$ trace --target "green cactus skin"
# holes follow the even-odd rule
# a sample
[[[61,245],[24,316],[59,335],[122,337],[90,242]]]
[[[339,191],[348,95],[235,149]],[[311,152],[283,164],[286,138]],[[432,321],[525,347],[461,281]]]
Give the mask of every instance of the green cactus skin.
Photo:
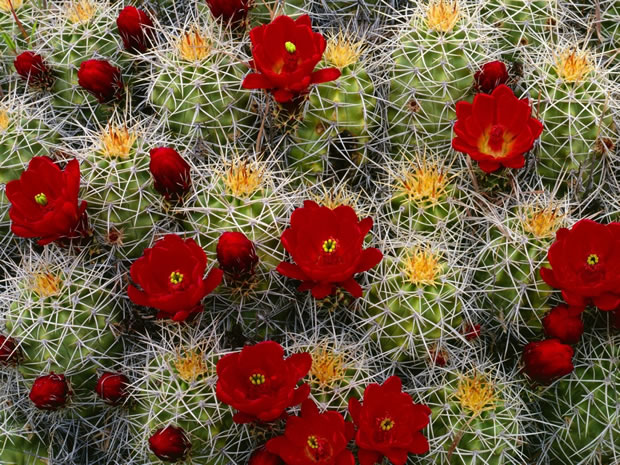
[[[481,15],[488,24],[500,30],[500,49],[503,55],[511,61],[518,60],[521,54],[526,53],[528,49],[536,47],[553,29],[557,16],[556,8],[557,0],[487,0],[482,7]]]
[[[105,264],[89,262],[86,256],[70,257],[48,248],[41,256],[32,251],[23,256],[21,265],[15,264],[8,274],[8,292],[4,297],[10,301],[3,318],[7,333],[17,340],[24,357],[18,367],[27,382],[31,383],[38,376],[52,372],[65,374],[73,390],[72,402],[78,403],[91,400],[97,377],[97,372],[115,364],[122,348],[122,343],[114,327],[120,319],[123,303],[118,297],[122,287],[116,270]]]
[[[249,11],[248,18],[251,27],[269,23],[274,18],[280,15],[286,15],[295,18],[301,15],[309,13],[309,8],[306,4],[308,0],[255,0],[253,6]]]
[[[503,213],[495,212],[495,218],[488,216],[491,220],[483,229],[481,241],[484,244],[475,260],[474,285],[480,300],[478,306],[489,310],[498,326],[497,333],[507,333],[522,345],[542,331],[542,319],[551,306],[550,298],[554,295],[554,290],[543,281],[539,274],[541,266],[549,267],[547,260],[547,253],[555,238],[555,232],[569,221],[562,208],[554,208],[552,203],[546,203],[542,198],[531,202],[525,200],[520,205],[511,207]]]
[[[27,35],[31,33],[36,22],[35,16],[37,11],[41,8],[36,0],[12,1],[10,6],[7,0],[0,1],[0,60],[7,58],[6,68],[8,73],[14,71],[12,64],[12,59],[8,59],[9,57],[14,58],[13,53],[18,54],[25,50],[28,50],[28,44],[12,14],[10,7],[12,5],[19,20],[23,28]]]
[[[164,219],[164,210],[163,197],[155,191],[149,167],[150,161],[149,150],[156,146],[155,136],[147,127],[148,123],[141,127],[137,124],[129,129],[123,126],[110,125],[99,133],[88,136],[85,141],[86,148],[82,158],[81,171],[84,186],[83,199],[87,201],[89,218],[96,235],[106,244],[112,246],[116,255],[124,259],[133,259],[141,256],[145,248],[151,245],[154,236],[158,231],[159,225]],[[125,142],[115,144],[118,139],[106,142],[104,138],[115,134]]]
[[[607,101],[609,92],[604,79],[596,70],[591,71],[582,80],[568,81],[558,73],[552,58],[548,58],[545,63],[537,65],[531,74],[528,84],[530,93],[537,117],[544,125],[538,152],[537,171],[548,190],[554,190],[559,183],[559,192],[573,191],[579,195],[590,189],[600,185],[604,177],[609,154],[601,150],[602,145],[597,143],[601,137],[609,137],[612,123]]]
[[[289,166],[309,176],[353,170],[367,161],[367,146],[371,141],[370,127],[376,125],[374,85],[363,65],[364,61],[360,60],[341,68],[342,74],[338,80],[319,85],[311,92],[305,111],[292,136],[293,141],[289,154]],[[332,66],[337,63],[330,63],[325,59],[324,67]],[[344,45],[353,50],[354,44]],[[331,42],[326,53],[330,53]]]
[[[173,133],[182,136],[196,136],[219,146],[235,141],[251,143],[256,136],[256,111],[252,108],[251,92],[242,88],[241,84],[248,68],[242,64],[245,58],[237,58],[240,53],[237,44],[217,36],[215,25],[209,27],[170,31],[168,43],[157,46],[149,57],[149,68],[143,78],[147,85],[148,102],[155,112]]]
[[[485,60],[477,31],[481,29],[462,16],[450,32],[436,31],[428,27],[424,10],[420,10],[411,24],[405,27],[398,40],[397,48],[393,53],[394,66],[391,72],[388,102],[389,137],[392,144],[406,149],[410,145],[448,146],[452,138],[452,125],[456,118],[455,109],[456,102],[467,99],[473,84],[474,69]]]
[[[507,379],[498,369],[487,363],[488,367],[485,371],[479,366],[462,371],[452,369],[437,375],[423,402],[431,408],[431,423],[427,429],[431,448],[425,463],[459,465],[483,464],[488,465],[521,465],[527,462],[523,450],[526,437],[525,425],[527,417],[524,402],[519,398],[520,388]],[[468,388],[467,379],[472,387],[487,382],[491,383],[491,395],[485,404],[483,395],[466,402],[461,401],[460,390],[464,391]],[[481,411],[473,411],[468,405],[474,406],[481,405]],[[449,457],[451,447],[455,448]]]
[[[620,336],[611,329],[598,328],[585,333],[576,348],[573,363],[575,368],[572,373],[561,378],[543,390],[542,414],[549,425],[549,433],[546,446],[552,465],[559,465],[569,463],[577,465],[612,464],[617,458],[617,448],[620,437],[620,415],[618,411],[618,386],[620,382],[618,371],[620,353],[619,349]]]
[[[367,274],[372,284],[356,317],[373,341],[378,343],[382,352],[397,361],[428,359],[440,344],[459,337],[458,329],[462,322],[463,293],[460,274],[446,258],[440,258],[435,266],[431,266],[437,274],[426,283],[415,283],[410,281],[409,275],[417,276],[403,269],[411,251],[405,249],[388,254],[384,250],[384,257],[381,263]],[[436,258],[438,254],[430,253]]]
[[[0,462],[4,465],[47,465],[51,462],[48,461],[49,456],[45,446],[40,439],[26,428],[25,426],[18,424],[16,420],[11,419],[7,425],[7,421],[2,421],[0,431],[2,431],[0,443]]]

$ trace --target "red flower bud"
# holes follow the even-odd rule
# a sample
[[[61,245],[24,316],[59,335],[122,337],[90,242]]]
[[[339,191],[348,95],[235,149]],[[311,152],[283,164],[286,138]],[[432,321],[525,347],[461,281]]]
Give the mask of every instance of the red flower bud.
[[[238,279],[245,275],[252,275],[259,260],[253,243],[242,232],[224,232],[220,237],[216,248],[218,261],[221,269],[234,279]]]
[[[581,319],[581,314],[584,309],[579,307],[569,307],[565,305],[559,305],[553,309],[547,314],[543,320],[545,335],[549,338],[555,338],[566,344],[574,344],[579,341],[584,330],[584,325]]]
[[[50,87],[52,79],[51,70],[44,62],[42,56],[29,51],[25,51],[17,56],[14,61],[15,68],[18,74],[31,85],[38,87]]]
[[[98,99],[99,103],[106,103],[111,101],[120,99],[123,88],[123,84],[120,70],[104,60],[91,59],[81,63],[78,73],[78,84]]]
[[[154,186],[157,191],[168,199],[172,197],[180,198],[188,191],[191,184],[189,164],[172,148],[161,147],[150,150],[150,170],[154,180]]]
[[[481,329],[481,325],[479,324],[474,325],[468,324],[467,324],[464,329],[464,335],[467,340],[473,340],[479,337],[480,335]]]
[[[161,460],[171,462],[176,462],[186,458],[191,448],[191,444],[182,428],[171,426],[167,426],[156,431],[149,439],[149,445],[152,452]]]
[[[548,339],[543,341],[529,343],[525,346],[523,354],[524,370],[531,378],[541,383],[548,384],[556,378],[561,377],[573,371],[574,367],[572,363],[572,358],[574,353],[573,348],[568,345],[562,344],[558,339]]]
[[[506,66],[502,61],[493,61],[483,65],[481,69],[475,73],[474,78],[477,90],[483,92],[490,93],[498,86],[507,82],[509,78]]]
[[[116,21],[117,26],[124,44],[125,49],[129,51],[135,51],[144,52],[147,50],[151,36],[153,32],[153,24],[148,14],[144,11],[131,6],[126,6],[120,13]]]
[[[96,392],[100,398],[113,405],[117,404],[124,399],[127,395],[126,391],[129,380],[125,375],[117,373],[108,373],[103,374],[98,380],[96,387]]]
[[[65,378],[64,374],[55,374],[52,372],[51,374],[38,377],[35,381],[31,389],[29,396],[30,400],[34,403],[36,407],[42,410],[55,410],[65,406],[71,393],[69,386]]]
[[[207,4],[209,7],[213,16],[217,18],[221,18],[228,22],[235,24],[244,20],[251,5],[251,0],[206,0]]]
[[[0,336],[0,363],[7,364],[13,364],[17,362],[19,358],[20,352],[17,346],[15,339],[1,335]]]
[[[278,455],[273,454],[269,452],[266,449],[262,448],[255,451],[250,458],[248,465],[284,465],[284,463]]]

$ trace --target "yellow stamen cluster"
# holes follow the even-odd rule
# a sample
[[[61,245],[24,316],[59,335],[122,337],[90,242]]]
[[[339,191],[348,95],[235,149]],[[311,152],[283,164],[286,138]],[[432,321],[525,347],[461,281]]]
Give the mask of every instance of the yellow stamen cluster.
[[[531,207],[526,208],[522,216],[522,221],[523,229],[537,238],[542,238],[553,237],[555,233],[562,223],[563,217],[556,208],[550,207],[541,208]]]
[[[475,415],[479,415],[482,411],[494,409],[496,404],[495,392],[493,384],[488,381],[481,375],[475,374],[473,377],[462,377],[459,381],[456,393],[455,394],[460,403],[462,408],[471,412]]]
[[[397,182],[397,190],[403,192],[407,195],[410,202],[419,202],[428,201],[435,203],[444,195],[448,184],[448,177],[445,170],[437,164],[433,164],[425,162],[418,166],[414,166],[413,169],[405,171]]]
[[[254,373],[256,374],[252,374],[249,378],[251,384],[254,385],[261,385],[265,383],[266,379],[264,375],[259,373]]]
[[[312,365],[309,373],[314,382],[323,388],[343,379],[345,372],[345,364],[343,354],[337,354],[330,350],[325,346],[322,347],[317,349],[311,354],[312,358]]]
[[[285,48],[288,53],[292,54],[296,52],[296,45],[292,42],[289,41],[285,42]]]
[[[180,378],[187,382],[192,382],[209,371],[202,352],[201,351],[187,351],[183,357],[179,354],[174,362],[174,366],[177,371]]]
[[[395,424],[391,418],[385,418],[381,421],[380,425],[380,429],[383,431],[388,431],[392,429],[395,425]]]
[[[593,266],[599,263],[599,256],[596,254],[591,254],[587,257],[587,261],[586,259],[588,265]]]
[[[330,238],[325,241],[322,245],[322,247],[323,251],[329,254],[333,253],[336,249],[336,242],[335,240]]]
[[[184,275],[181,273],[177,271],[173,271],[170,275],[170,282],[173,284],[178,284],[182,282],[184,278]]]
[[[58,295],[60,291],[60,287],[62,284],[61,278],[53,275],[53,274],[46,272],[42,272],[34,275],[31,286],[32,290],[41,297],[48,297]]]
[[[70,7],[68,13],[68,17],[71,22],[75,24],[89,22],[94,15],[96,11],[96,5],[89,0],[81,0]]]
[[[226,187],[230,194],[236,197],[242,197],[249,196],[256,192],[261,186],[263,178],[263,170],[260,166],[246,162],[233,163],[223,176],[222,179]]]
[[[211,46],[209,42],[200,32],[196,26],[191,31],[184,34],[178,44],[178,50],[179,54],[184,60],[191,61],[199,61],[208,57],[211,51]]]
[[[340,69],[343,69],[352,64],[357,63],[363,51],[363,41],[355,42],[341,32],[328,40],[326,49],[324,55],[325,60],[332,65]]]
[[[428,249],[416,248],[403,260],[404,272],[408,280],[416,286],[430,285],[435,283],[437,279],[443,272],[443,267],[439,255]]]
[[[315,435],[312,435],[308,437],[307,442],[308,446],[313,449],[318,449],[319,445],[318,440]]]
[[[20,9],[19,8],[23,5],[23,0],[0,0],[0,10],[5,11],[11,11],[11,5],[14,10]]]
[[[39,193],[34,196],[34,199],[36,203],[42,206],[46,206],[48,202],[45,193]]]
[[[428,5],[426,20],[428,29],[444,32],[451,32],[460,18],[460,9],[458,4],[458,0],[434,0]]]
[[[136,134],[130,131],[124,126],[122,127],[110,126],[100,135],[101,147],[101,152],[104,156],[112,158],[118,158],[125,159],[129,157],[132,148],[137,138]]]
[[[10,121],[8,113],[6,110],[0,109],[0,131],[4,131],[8,128]]]
[[[586,50],[580,50],[572,48],[569,48],[565,50],[555,58],[555,66],[558,76],[567,82],[579,82],[584,81],[587,76],[594,68],[591,62],[590,55]]]

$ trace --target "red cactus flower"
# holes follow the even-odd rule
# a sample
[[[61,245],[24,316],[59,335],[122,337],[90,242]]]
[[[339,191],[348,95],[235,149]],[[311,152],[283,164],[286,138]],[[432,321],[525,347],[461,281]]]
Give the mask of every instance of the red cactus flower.
[[[481,325],[479,324],[472,325],[468,323],[465,327],[463,332],[466,339],[468,340],[472,340],[476,339],[480,337],[481,329]]]
[[[216,387],[217,399],[240,411],[232,417],[236,423],[246,423],[256,421],[268,422],[281,418],[286,408],[299,404],[309,396],[310,388],[306,383],[298,387],[298,382],[309,372],[313,358],[307,353],[297,353],[284,360],[284,350],[277,342],[265,341],[252,346],[245,346],[240,352],[229,354],[221,358],[217,364],[218,381]]]
[[[38,409],[45,410],[55,410],[63,407],[67,404],[68,398],[71,393],[69,386],[63,374],[55,374],[52,372],[51,374],[38,377],[34,382],[29,395],[30,399]]]
[[[189,190],[191,184],[190,171],[190,165],[181,157],[177,151],[171,148],[161,147],[150,150],[150,163],[149,167],[154,180],[154,188],[167,199],[180,198]]]
[[[242,232],[224,232],[219,238],[216,250],[218,261],[222,270],[234,279],[239,279],[245,276],[249,276],[253,275],[255,267],[259,260],[253,243]]]
[[[337,287],[342,287],[355,297],[362,297],[362,289],[353,276],[357,273],[366,271],[378,264],[384,255],[376,248],[363,248],[364,238],[373,226],[373,220],[369,217],[359,221],[355,212],[351,207],[342,205],[334,209],[320,206],[312,201],[304,201],[304,208],[296,208],[291,217],[291,227],[285,230],[281,237],[282,244],[291,255],[295,263],[280,262],[276,270],[285,276],[302,281],[298,291],[311,290],[314,297],[320,299],[334,293]]]
[[[356,397],[349,400],[349,411],[357,428],[355,439],[359,448],[358,459],[361,465],[373,465],[382,461],[385,456],[392,463],[396,465],[404,465],[407,460],[408,454],[422,454],[429,451],[429,443],[420,431],[428,425],[431,411],[427,406],[414,403],[409,394],[402,392],[402,384],[400,378],[396,376],[391,376],[381,385],[374,383],[366,386],[362,405]]]
[[[616,309],[620,304],[620,248],[620,222],[604,225],[588,219],[582,219],[570,229],[562,228],[557,231],[555,240],[548,252],[548,259],[551,269],[541,267],[540,274],[544,282],[557,289],[561,289],[563,298],[569,306],[582,307],[591,302],[600,309],[607,311]]]
[[[100,398],[113,405],[115,405],[119,403],[127,397],[127,393],[126,391],[129,381],[125,375],[118,373],[112,373],[108,372],[101,375],[98,380],[96,387],[96,392]]]
[[[473,104],[463,101],[458,102],[456,106],[457,120],[454,129],[456,136],[452,141],[452,145],[455,150],[466,153],[479,163],[480,168],[487,173],[495,171],[502,166],[519,169],[524,166],[525,160],[523,155],[532,149],[535,141],[541,134],[543,127],[539,121],[531,116],[531,109],[527,99],[518,99],[514,94],[511,89],[504,85],[500,85],[489,95],[482,93],[475,95]]]
[[[8,365],[11,364],[15,364],[19,360],[20,356],[20,352],[16,342],[14,338],[3,336],[5,335],[0,335],[0,363]]]
[[[549,339],[542,341],[529,343],[525,347],[523,353],[524,370],[530,378],[541,383],[546,384],[573,371],[574,367],[572,363],[572,359],[574,352],[571,346],[563,344],[558,339]]]
[[[49,87],[53,80],[51,70],[44,61],[42,56],[30,51],[24,51],[15,58],[14,63],[15,68],[20,77],[36,87]]]
[[[565,305],[559,305],[551,310],[543,319],[543,323],[545,334],[548,338],[555,338],[566,344],[573,344],[578,343],[584,330],[584,325],[581,316],[584,309],[581,307],[569,307]]]
[[[321,414],[313,401],[309,399],[303,402],[300,417],[288,417],[284,435],[273,438],[267,442],[266,447],[268,451],[279,456],[287,465],[354,465],[355,461],[352,453],[347,449],[347,445],[354,435],[354,426],[349,422],[345,422],[343,417],[339,412],[329,411]]]
[[[27,169],[21,174],[20,179],[9,182],[6,187],[6,193],[11,205],[9,212],[11,220],[11,230],[18,236],[28,238],[39,237],[38,244],[43,245],[65,238],[74,238],[83,234],[85,219],[86,201],[78,202],[78,198],[80,183],[80,167],[77,160],[70,160],[63,172],[49,157],[33,157],[30,162]]]
[[[179,427],[171,426],[167,426],[156,431],[149,439],[149,446],[152,452],[161,460],[169,462],[177,462],[185,459],[188,455],[191,449],[191,443],[183,429]]]
[[[294,20],[287,16],[280,16],[276,18],[269,24],[256,27],[250,31],[253,58],[252,67],[259,72],[247,75],[243,82],[243,87],[247,89],[270,89],[277,102],[288,102],[298,95],[306,93],[310,85],[335,80],[340,76],[340,71],[336,68],[326,68],[318,71],[314,71],[315,66],[320,62],[326,47],[326,41],[322,35],[312,31],[309,15],[304,15]]]
[[[104,60],[91,59],[81,63],[78,72],[78,84],[94,96],[101,103],[106,103],[120,99],[122,95],[123,85],[120,70]]]
[[[279,456],[276,455],[269,452],[266,449],[262,448],[255,451],[250,458],[248,465],[284,465],[284,463]]]
[[[126,6],[119,14],[116,23],[124,45],[125,49],[129,51],[134,51],[145,52],[149,46],[149,42],[153,32],[153,24],[148,14],[144,11],[131,6]]]
[[[480,70],[475,73],[474,78],[475,87],[481,92],[490,93],[500,85],[505,84],[509,78],[508,72],[505,64],[500,61],[492,61],[494,62],[489,62],[483,65]]]
[[[233,24],[237,24],[243,22],[247,15],[249,9],[253,4],[253,0],[206,0],[207,4],[209,7],[213,16],[217,18],[223,18],[226,22],[230,22]]]
[[[141,257],[134,262],[130,269],[130,274],[135,285],[130,284],[128,288],[128,295],[134,304],[154,308],[158,310],[157,318],[170,318],[175,321],[185,321],[191,316],[204,310],[201,304],[202,299],[216,288],[222,280],[223,272],[218,268],[214,268],[204,277],[207,265],[207,258],[203,249],[191,238],[185,240],[174,234],[168,234],[156,243],[154,247],[146,249]]]

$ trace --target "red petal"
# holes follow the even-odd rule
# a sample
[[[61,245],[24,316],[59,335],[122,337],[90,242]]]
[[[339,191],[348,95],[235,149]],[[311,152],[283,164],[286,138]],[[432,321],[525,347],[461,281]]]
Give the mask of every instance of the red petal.
[[[308,278],[298,265],[286,262],[282,262],[277,266],[276,271],[285,276],[294,279],[302,281],[308,280]]]
[[[334,286],[330,283],[316,283],[312,288],[312,294],[315,299],[320,300],[330,295],[334,292]],[[360,290],[361,293],[361,287]]]
[[[270,80],[266,78],[263,74],[257,73],[251,73],[246,76],[243,81],[242,87],[246,89],[269,89],[273,87],[273,85]]]
[[[318,84],[331,81],[338,79],[341,75],[341,71],[337,68],[327,68],[315,71],[311,75],[311,84]]]
[[[382,462],[383,456],[379,452],[363,449],[358,449],[358,458],[360,465],[374,465]]]
[[[358,273],[366,271],[372,268],[381,262],[383,255],[379,249],[375,248],[366,248],[361,253],[360,260],[355,270],[355,273]]]
[[[275,99],[278,103],[284,103],[290,101],[294,96],[295,95],[286,90],[282,89],[278,89],[273,92],[273,95]]]
[[[351,278],[339,284],[355,298],[359,298],[363,296],[363,291],[361,287],[354,278]]]

